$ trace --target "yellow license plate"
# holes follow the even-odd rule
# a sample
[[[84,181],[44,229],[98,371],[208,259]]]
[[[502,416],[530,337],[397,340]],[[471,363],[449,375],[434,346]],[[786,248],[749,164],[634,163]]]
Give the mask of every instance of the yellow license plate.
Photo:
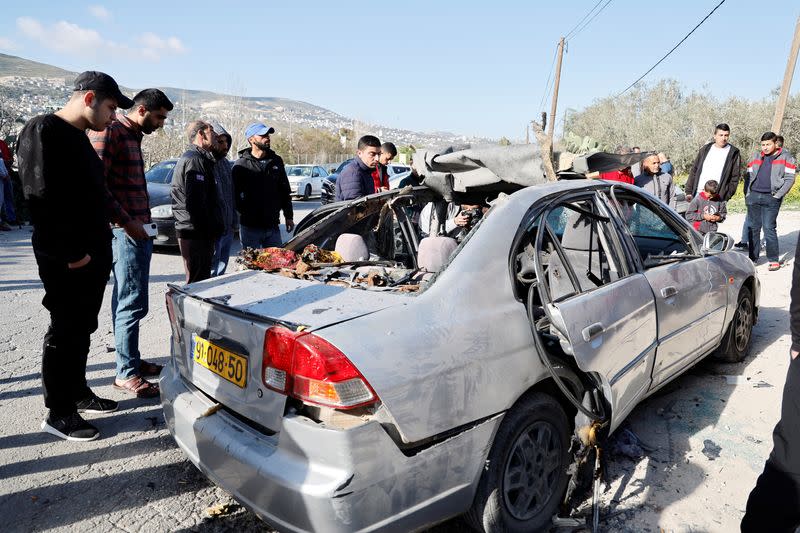
[[[242,388],[246,387],[247,375],[247,358],[224,349],[194,334],[193,339],[194,343],[193,358],[195,362],[226,380]]]

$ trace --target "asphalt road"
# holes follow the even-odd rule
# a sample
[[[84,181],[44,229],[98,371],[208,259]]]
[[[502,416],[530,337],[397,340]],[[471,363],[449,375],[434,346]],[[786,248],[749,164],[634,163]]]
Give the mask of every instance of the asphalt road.
[[[268,527],[210,482],[178,450],[165,427],[158,400],[136,400],[112,388],[114,354],[105,349],[113,343],[110,319],[110,295],[107,289],[98,331],[93,335],[87,374],[89,383],[99,395],[120,401],[120,410],[112,415],[87,415],[100,429],[102,439],[88,443],[68,443],[38,430],[45,413],[40,390],[40,352],[48,317],[40,302],[43,293],[30,246],[30,227],[0,234],[0,478],[0,501],[4,531],[141,531],[269,531]],[[729,366],[705,361],[635,409],[625,425],[653,450],[636,459],[610,450],[609,485],[603,496],[603,531],[737,531],[748,494],[771,447],[771,432],[779,412],[780,397],[787,364],[790,267],[769,274],[763,262],[758,268],[762,281],[762,309],[750,356],[743,363]],[[169,328],[162,298],[168,282],[182,283],[183,273],[180,256],[174,251],[159,250],[152,259],[150,292],[151,311],[142,324],[141,342],[144,358],[163,363],[167,360]],[[779,221],[782,250],[793,255],[800,213],[782,213]],[[733,214],[721,229],[737,235],[743,217]],[[297,222],[318,202],[295,202]],[[462,530],[461,522],[454,521],[436,528],[438,532]],[[209,508],[223,504],[222,514],[210,517]]]

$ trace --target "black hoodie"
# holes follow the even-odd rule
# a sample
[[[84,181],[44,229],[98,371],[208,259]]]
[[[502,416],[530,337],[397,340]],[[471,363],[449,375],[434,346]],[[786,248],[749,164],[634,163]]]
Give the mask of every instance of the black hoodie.
[[[267,150],[264,159],[257,159],[252,154],[250,147],[239,152],[240,158],[235,162],[232,172],[236,209],[240,215],[240,225],[260,229],[269,229],[278,227],[280,223],[279,212],[283,209],[284,217],[290,221],[293,217],[291,190],[283,160],[273,150]]]

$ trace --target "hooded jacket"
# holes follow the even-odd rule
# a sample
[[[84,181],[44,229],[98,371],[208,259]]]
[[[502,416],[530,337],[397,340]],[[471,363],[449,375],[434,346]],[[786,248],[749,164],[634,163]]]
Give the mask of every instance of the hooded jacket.
[[[694,228],[704,234],[712,231],[716,231],[719,222],[723,222],[726,218],[727,214],[726,202],[720,199],[718,195],[711,196],[706,191],[702,191],[692,199],[685,215],[687,221],[692,222]],[[709,222],[702,217],[707,214],[712,215],[718,215],[722,218],[717,222]]]
[[[234,203],[234,197],[232,177],[232,170],[233,162],[224,157],[220,159],[216,159],[214,170],[217,183],[218,194],[225,226],[225,233],[232,231],[236,225],[236,215]],[[213,129],[218,136],[227,136],[229,146],[232,139],[230,135],[223,126],[217,123],[212,124]]]
[[[650,174],[646,172],[635,177],[634,182],[635,185],[652,193],[656,197],[669,206],[674,209],[678,203],[675,195],[675,189],[672,176],[667,173],[661,173],[657,175]]]
[[[268,148],[263,159],[258,159],[252,155],[251,147],[239,152],[240,157],[235,163],[232,171],[236,209],[240,215],[240,225],[260,229],[272,229],[280,225],[279,213],[282,209],[286,220],[293,220],[293,211],[291,197],[291,189],[282,158]]]
[[[741,157],[739,149],[729,143],[730,148],[723,167],[718,183],[718,194],[722,200],[727,201],[735,194],[741,174]],[[685,193],[693,197],[696,196],[699,177],[702,172],[703,164],[714,142],[710,142],[701,148],[691,168],[685,187]]]
[[[193,144],[177,161],[173,175],[171,191],[173,213],[176,220],[175,225],[179,238],[192,239],[216,239],[224,233],[224,223],[214,171],[216,161],[211,153]]]
[[[789,152],[781,147],[774,152],[775,158],[772,162],[772,166],[770,172],[771,192],[773,197],[777,199],[783,198],[788,192],[794,184],[796,173],[796,163],[795,159]],[[765,156],[763,152],[755,153],[752,160],[747,164],[748,180],[746,186],[745,195],[749,194]]]

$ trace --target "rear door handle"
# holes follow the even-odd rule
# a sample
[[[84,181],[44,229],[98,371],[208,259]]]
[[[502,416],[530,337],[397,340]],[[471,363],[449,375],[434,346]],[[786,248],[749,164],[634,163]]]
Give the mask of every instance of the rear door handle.
[[[591,325],[587,327],[582,330],[582,336],[585,342],[589,342],[604,332],[604,328],[602,324],[598,322]]]
[[[678,291],[676,287],[672,286],[668,286],[661,289],[661,296],[664,298],[669,298],[674,296],[677,295]]]

